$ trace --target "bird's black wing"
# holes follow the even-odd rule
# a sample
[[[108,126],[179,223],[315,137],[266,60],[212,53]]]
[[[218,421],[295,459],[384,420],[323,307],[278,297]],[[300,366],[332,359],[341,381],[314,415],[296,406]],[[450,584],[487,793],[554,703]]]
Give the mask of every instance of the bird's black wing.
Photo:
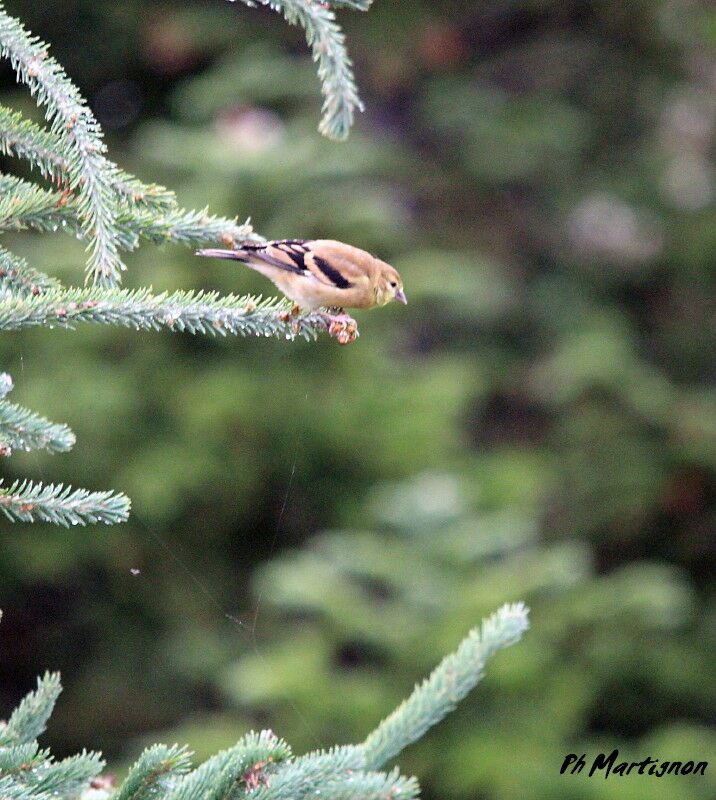
[[[351,288],[354,284],[343,276],[341,272],[326,259],[319,256],[313,249],[310,241],[292,239],[274,241],[260,247],[251,246],[253,255],[268,263],[291,272],[312,278],[333,288],[344,289]]]
[[[246,243],[232,250],[224,249],[203,249],[195,251],[197,255],[236,260],[247,263],[253,258],[291,273],[304,276],[310,275],[310,271],[305,262],[305,256],[311,252],[303,240],[279,240],[266,243]]]
[[[265,244],[244,245],[241,249],[258,259],[279,268],[292,273],[307,276],[310,272],[305,262],[306,256],[311,250],[303,240],[290,239],[273,241]]]

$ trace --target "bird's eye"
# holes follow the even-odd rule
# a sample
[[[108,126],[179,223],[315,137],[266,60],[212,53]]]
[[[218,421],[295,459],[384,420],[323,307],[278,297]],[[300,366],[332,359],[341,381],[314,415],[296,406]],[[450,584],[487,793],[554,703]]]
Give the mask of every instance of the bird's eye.
[[[395,281],[391,281],[390,284],[390,286],[394,288],[397,287],[397,283]]]

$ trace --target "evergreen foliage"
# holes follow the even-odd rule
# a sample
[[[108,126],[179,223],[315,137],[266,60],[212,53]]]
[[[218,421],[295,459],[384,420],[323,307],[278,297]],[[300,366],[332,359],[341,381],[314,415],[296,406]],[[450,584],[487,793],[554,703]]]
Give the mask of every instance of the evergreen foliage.
[[[26,160],[44,177],[61,187],[54,192],[17,176],[0,174],[0,233],[31,229],[50,233],[62,228],[88,241],[87,289],[66,287],[0,246],[0,330],[15,330],[32,325],[72,327],[82,320],[143,330],[167,327],[180,332],[315,338],[318,331],[328,331],[342,342],[352,339],[334,326],[331,330],[319,313],[292,317],[288,301],[190,291],[152,295],[149,290],[121,291],[118,286],[124,268],[119,252],[135,250],[142,239],[155,243],[169,242],[196,245],[260,239],[248,225],[200,211],[180,210],[173,193],[160,186],[144,184],[108,160],[100,126],[79,91],[43,42],[29,32],[0,5],[0,55],[9,60],[19,81],[27,86],[50,123],[49,130],[0,105],[0,152]],[[329,135],[344,139],[352,122],[353,109],[360,106],[342,35],[331,10],[310,0],[282,2],[275,6],[291,21],[303,24],[317,60],[325,96],[323,130]],[[130,503],[125,496],[17,480],[11,487],[0,490],[0,508],[13,521],[43,520],[63,525],[101,521],[109,524],[126,519]],[[0,404],[0,452],[7,457],[17,447],[67,451],[75,443],[72,432],[4,399]],[[365,10],[367,3],[349,4]]]
[[[30,522],[41,521],[63,526],[95,524],[101,522],[107,525],[125,521],[128,517],[130,502],[125,495],[108,491],[95,492],[58,485],[37,483],[25,480],[17,480],[8,488],[0,486],[0,509],[9,520],[16,522]]]
[[[362,745],[337,747],[294,757],[289,746],[270,731],[249,732],[230,748],[213,756],[193,770],[187,749],[175,746],[156,745],[145,750],[128,772],[124,782],[110,796],[115,800],[238,800],[249,795],[256,800],[298,800],[319,795],[329,800],[412,800],[419,795],[416,779],[402,777],[395,769],[388,773],[375,771],[443,717],[480,679],[486,661],[496,650],[516,642],[528,627],[526,609],[520,603],[503,607],[469,635],[457,651],[442,662],[431,675]],[[98,800],[92,789],[104,790],[103,798],[109,797],[108,786],[98,776],[104,764],[98,754],[85,752],[56,762],[47,750],[40,750],[36,738],[43,733],[60,691],[59,675],[50,672],[38,681],[37,690],[27,695],[5,723],[0,724],[0,784],[5,800],[74,800],[79,793],[82,798]]]
[[[91,492],[81,489],[76,490],[60,485],[46,485],[26,480],[17,480],[8,487],[3,486],[0,480],[0,510],[11,521],[35,522],[39,520],[65,526],[102,522],[109,524],[125,521],[129,510],[129,500],[125,495],[108,492]],[[0,455],[7,457],[16,449],[30,450],[43,449],[53,453],[69,451],[75,443],[75,436],[67,426],[54,423],[16,404],[8,402],[5,397],[13,387],[12,378],[3,372],[0,376]],[[22,307],[24,301],[21,294],[11,302]]]
[[[0,452],[6,456],[11,455],[13,449],[21,447],[27,450],[43,448],[51,452],[63,452],[69,450],[75,442],[75,437],[67,426],[55,424],[15,404],[7,402],[4,398],[13,387],[12,380],[8,374],[2,373],[0,377]]]
[[[104,154],[106,150],[99,126],[78,90],[65,74],[62,68],[48,53],[48,46],[28,33],[18,21],[8,15],[0,4],[0,55],[8,58],[20,81],[27,85],[39,104],[43,106],[52,131],[58,138],[66,167],[65,177],[68,189],[77,191],[79,211],[83,221],[84,232],[89,241],[88,272],[96,283],[107,286],[116,285],[124,266],[120,260],[114,227],[116,212],[110,182],[110,170]]]
[[[288,340],[300,335],[307,339],[315,338],[316,331],[326,327],[325,320],[317,313],[293,318],[290,313],[291,303],[284,298],[280,299],[227,295],[219,296],[217,292],[200,292],[184,291],[154,295],[147,290],[93,289],[76,288],[59,291],[53,290],[27,299],[13,298],[0,303],[0,330],[13,330],[40,325],[72,328],[78,322],[90,322],[139,329],[158,329],[162,327],[187,332],[220,335],[234,334],[266,336],[284,335]]]
[[[524,608],[519,605],[506,606],[501,613],[490,618],[484,622],[481,629],[472,631],[454,654],[446,657],[427,679],[371,734],[363,745],[367,764],[379,766],[391,759],[409,744],[422,737],[425,732],[455,708],[482,676],[485,663],[499,649],[519,640],[525,629],[526,623]]]
[[[19,257],[0,247],[0,289],[5,297],[15,297],[19,298],[38,295],[52,288],[57,289],[60,285],[58,280],[52,278],[30,266],[25,259]]]
[[[290,24],[298,24],[305,29],[307,40],[313,52],[313,59],[318,65],[318,71],[324,97],[323,114],[318,130],[327,137],[341,140],[347,138],[353,122],[355,111],[363,111],[363,106],[359,98],[350,60],[345,47],[345,36],[338,26],[331,6],[342,6],[366,12],[373,0],[341,0],[323,3],[310,0],[258,0],[263,4],[282,14]],[[250,7],[254,0],[244,0]]]

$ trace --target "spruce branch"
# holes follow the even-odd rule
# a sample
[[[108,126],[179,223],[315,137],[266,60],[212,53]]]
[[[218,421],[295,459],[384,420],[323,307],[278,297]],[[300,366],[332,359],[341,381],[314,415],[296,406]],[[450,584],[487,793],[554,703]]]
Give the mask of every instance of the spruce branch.
[[[11,253],[4,248],[0,246],[0,293],[12,294],[21,297],[41,294],[50,289],[59,288],[60,284],[56,279],[52,278],[30,266],[26,260]]]
[[[240,783],[244,783],[247,789],[254,786],[256,780],[248,780],[248,775],[257,774],[251,772],[266,765],[279,763],[291,757],[290,747],[270,731],[263,731],[259,733],[252,732],[241,738],[234,746],[215,755],[178,781],[175,786],[167,795],[165,800],[195,800],[198,796],[205,800],[225,800],[233,796],[233,791]]]
[[[69,209],[70,198],[64,193],[46,190],[29,181],[11,175],[0,175],[0,231],[14,231],[25,230],[30,228],[45,232],[55,231],[68,225],[81,236],[83,227],[81,222],[79,205],[74,203]]]
[[[330,780],[323,784],[321,790],[321,795],[335,800],[413,800],[419,796],[419,785],[417,779],[413,777],[407,778],[400,775],[398,770],[394,769],[390,773],[378,772],[351,772],[340,778]]]
[[[363,106],[358,94],[350,59],[345,46],[345,36],[336,21],[335,14],[328,3],[315,2],[311,0],[257,0],[262,4],[283,15],[289,24],[298,25],[304,28],[307,41],[312,50],[313,59],[318,65],[318,75],[321,83],[324,100],[319,131],[327,137],[340,140],[347,138],[356,110],[363,111]],[[364,10],[371,4],[366,0],[345,0],[332,5],[342,5]],[[254,5],[253,0],[242,0],[249,6]]]
[[[46,758],[48,754],[40,751],[38,743],[34,741],[23,744],[18,744],[10,746],[6,745],[0,745],[0,775],[5,775],[25,772],[31,769]]]
[[[11,455],[12,450],[20,448],[28,451],[36,449],[45,449],[53,453],[70,451],[75,442],[75,436],[67,425],[53,423],[21,406],[0,399],[0,456],[7,456]]]
[[[104,762],[100,754],[92,752],[82,751],[84,752],[52,763],[47,770],[31,770],[26,780],[29,786],[37,793],[46,793],[51,796],[61,794],[68,796],[76,795],[78,791],[100,772],[104,766]]]
[[[66,527],[73,525],[84,525],[102,522],[107,525],[127,521],[131,501],[125,495],[108,491],[95,492],[58,485],[37,483],[27,480],[19,481],[4,489],[0,480],[0,511],[13,522],[29,522],[42,521]]]
[[[239,224],[237,220],[208,214],[207,210],[187,210],[176,208],[165,209],[160,212],[154,209],[126,206],[117,217],[117,241],[119,248],[128,251],[136,249],[142,240],[160,244],[171,242],[194,246],[217,243],[228,246],[245,241],[263,241],[262,237],[255,235],[249,222]],[[52,232],[62,229],[81,237],[83,229],[77,198],[64,192],[47,190],[15,176],[0,175],[0,231],[13,231],[33,229],[45,232]]]
[[[447,656],[425,682],[359,746],[343,746],[294,757],[289,746],[271,731],[249,732],[232,747],[213,756],[192,770],[185,747],[156,745],[147,749],[130,769],[124,782],[112,796],[113,800],[240,800],[249,796],[254,800],[306,800],[317,797],[327,800],[417,800],[419,789],[416,779],[401,776],[397,769],[387,772],[372,771],[376,763],[386,761],[444,716],[480,678],[485,661],[498,649],[518,640],[527,627],[527,612],[522,604],[507,605],[469,634],[454,654]],[[99,755],[85,752],[57,762],[34,741],[43,731],[60,690],[59,676],[49,673],[38,681],[38,688],[22,701],[7,723],[0,723],[0,797],[4,800],[76,800],[77,796],[90,797],[82,789],[108,786],[107,780],[94,779],[103,765]]]
[[[27,85],[39,104],[43,105],[53,133],[59,137],[64,146],[70,187],[79,190],[79,207],[86,235],[89,239],[88,277],[99,285],[112,286],[117,284],[124,266],[119,258],[115,230],[116,205],[113,201],[112,176],[109,164],[104,156],[105,148],[100,128],[76,86],[70,81],[57,61],[48,54],[48,46],[27,32],[19,21],[5,12],[4,6],[0,1],[0,55],[8,58],[20,81]]]
[[[25,159],[45,177],[61,185],[69,182],[70,165],[67,159],[62,155],[63,145],[59,136],[29,120],[24,119],[21,114],[0,105],[0,153]],[[162,186],[144,183],[108,161],[108,166],[111,176],[111,184],[116,200],[161,211],[176,207],[176,198],[174,193]]]
[[[291,303],[284,299],[229,295],[220,296],[217,292],[183,291],[153,295],[146,289],[130,290],[89,288],[74,288],[60,291],[53,290],[41,295],[24,299],[6,298],[0,302],[0,330],[15,330],[36,326],[73,328],[79,321],[128,327],[140,330],[167,328],[197,334],[279,336],[294,339],[298,336],[308,339],[316,338],[317,332],[328,329],[325,318],[317,312],[296,316],[290,314]]]
[[[130,208],[134,207],[145,208],[160,212],[173,209],[177,206],[176,196],[174,192],[158,184],[146,184],[115,165],[110,163],[111,181],[111,186],[120,201],[127,203]]]
[[[36,690],[27,694],[14,711],[7,722],[0,722],[0,746],[19,745],[32,743],[43,733],[61,690],[60,677],[58,673],[46,672],[42,678],[38,678]]]
[[[113,796],[113,800],[152,800],[170,787],[172,780],[188,772],[191,766],[190,755],[186,747],[180,747],[176,745],[170,747],[159,744],[148,748],[143,752],[137,761],[130,769],[121,787]]]
[[[4,155],[27,159],[33,167],[37,168],[44,177],[62,183],[69,171],[68,161],[61,155],[62,147],[60,138],[29,120],[24,119],[22,114],[0,105],[0,152]]]
[[[365,769],[365,756],[361,747],[350,746],[334,747],[327,751],[317,751],[289,761],[282,765],[272,774],[268,783],[261,785],[251,794],[252,800],[299,800],[318,791],[326,782],[347,777],[351,772]]]
[[[522,603],[506,604],[483,622],[481,627],[473,629],[463,641],[455,652],[444,658],[427,679],[417,686],[411,695],[368,736],[362,746],[368,768],[379,768],[411,743],[422,737],[425,732],[448,714],[483,677],[485,664],[497,651],[518,641],[529,626],[526,607]]]
[[[4,775],[0,777],[0,797],[4,800],[51,800],[50,796],[46,793],[37,792],[18,780],[14,775]]]
[[[130,215],[121,215],[119,222],[122,247],[128,250],[136,249],[141,238],[159,245],[170,242],[194,246],[200,246],[207,243],[218,243],[231,247],[236,243],[249,241],[258,242],[265,240],[254,232],[248,221],[240,225],[237,220],[209,214],[207,209],[193,210],[175,209],[160,215],[141,212]]]

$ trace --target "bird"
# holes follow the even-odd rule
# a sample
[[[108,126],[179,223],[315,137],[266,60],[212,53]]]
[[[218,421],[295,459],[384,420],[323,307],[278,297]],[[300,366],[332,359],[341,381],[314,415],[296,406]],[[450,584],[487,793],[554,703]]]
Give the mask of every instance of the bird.
[[[233,249],[203,249],[196,251],[196,255],[236,260],[243,263],[270,279],[295,304],[294,309],[312,311],[325,307],[336,310],[342,315],[344,308],[367,309],[385,305],[393,300],[403,304],[408,304],[401,277],[393,267],[364,250],[335,240],[321,239],[314,240],[284,239],[258,243],[244,243]],[[330,314],[324,314],[330,321],[338,318]]]

